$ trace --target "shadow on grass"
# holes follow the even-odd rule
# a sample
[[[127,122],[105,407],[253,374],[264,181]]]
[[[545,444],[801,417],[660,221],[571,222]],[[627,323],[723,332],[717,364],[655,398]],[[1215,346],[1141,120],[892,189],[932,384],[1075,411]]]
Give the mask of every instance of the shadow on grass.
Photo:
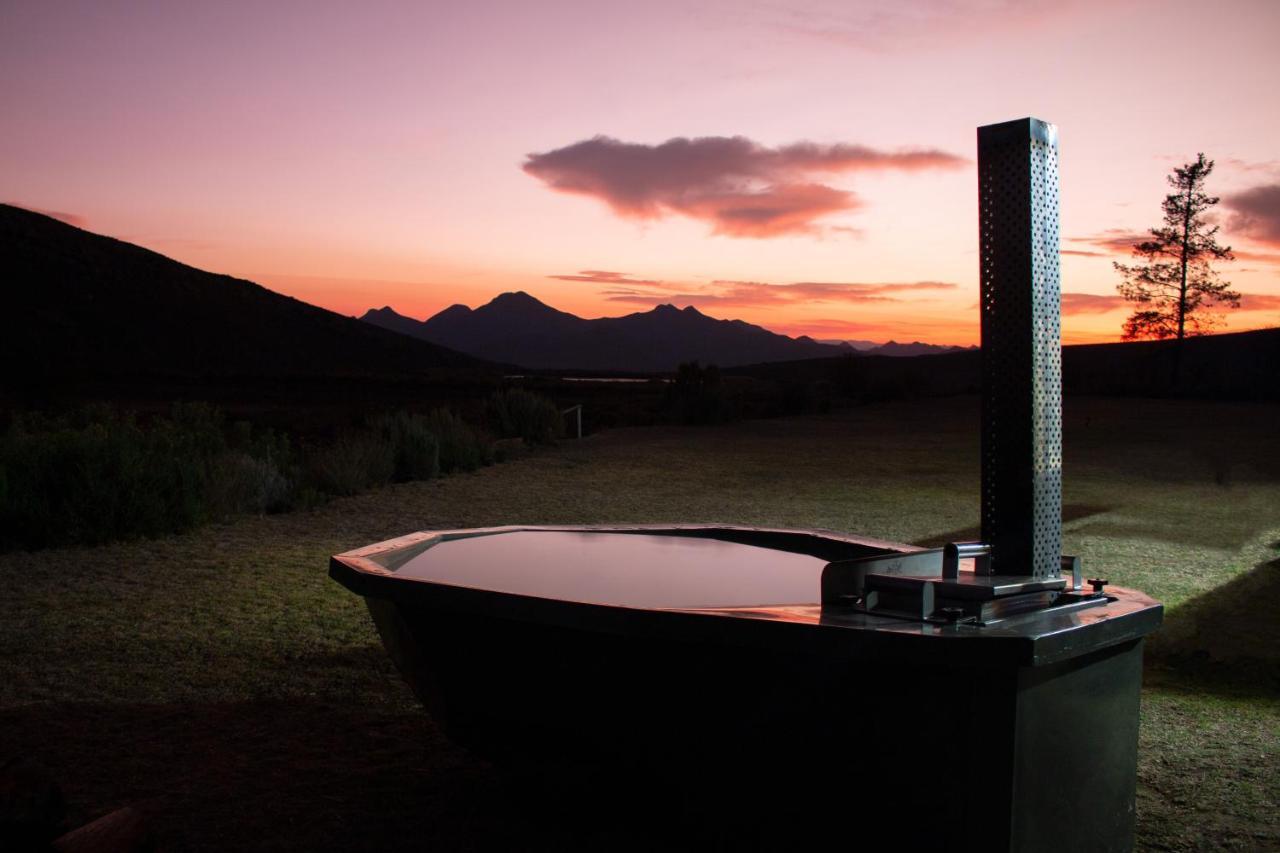
[[[593,778],[589,768],[570,766],[539,769],[536,773],[496,768],[448,743],[421,709],[381,712],[316,701],[154,705],[59,704],[0,710],[0,762],[17,756],[40,767],[62,788],[69,808],[64,828],[74,827],[128,804],[143,813],[165,850],[304,850],[309,851],[492,850],[643,850],[680,848],[666,832],[675,823],[646,827],[658,815],[623,811],[636,794]]]
[[[931,536],[909,543],[916,546],[927,548],[938,548],[952,542],[976,541],[981,538],[981,526],[972,526]],[[1062,519],[1065,523],[1111,511],[1115,507],[1093,504],[1065,504],[1062,509]]]
[[[1280,557],[1258,564],[1252,570],[1219,587],[1195,597],[1169,612],[1161,629],[1148,640],[1146,655],[1149,683],[1167,684],[1231,695],[1280,697],[1280,590]],[[1280,551],[1280,542],[1271,545]]]

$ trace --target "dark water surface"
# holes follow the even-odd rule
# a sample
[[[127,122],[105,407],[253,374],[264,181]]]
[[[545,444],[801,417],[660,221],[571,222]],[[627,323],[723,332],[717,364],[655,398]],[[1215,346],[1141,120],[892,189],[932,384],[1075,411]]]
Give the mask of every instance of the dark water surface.
[[[817,602],[820,597],[820,575],[827,561],[818,557],[705,538],[628,533],[545,531],[521,531],[442,541],[407,562],[396,571],[396,576],[509,593],[589,603],[645,608],[698,608]]]

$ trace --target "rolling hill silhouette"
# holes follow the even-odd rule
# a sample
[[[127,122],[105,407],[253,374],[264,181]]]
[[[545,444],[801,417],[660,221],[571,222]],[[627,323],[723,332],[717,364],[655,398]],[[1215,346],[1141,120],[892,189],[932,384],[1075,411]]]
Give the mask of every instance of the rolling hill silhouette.
[[[1186,338],[1184,342],[1180,375],[1175,386],[1173,376],[1176,340],[1149,341],[1063,346],[1062,353],[1064,391],[1069,395],[1145,396],[1178,396],[1213,399],[1280,400],[1280,328]],[[973,349],[909,358],[862,355],[740,366],[727,371],[731,374],[779,382],[826,382],[855,397],[874,398],[925,397],[979,392],[981,381],[981,350]]]
[[[709,317],[691,307],[680,309],[667,305],[621,317],[586,319],[553,308],[522,291],[502,294],[476,310],[457,304],[421,322],[399,314],[389,307],[369,311],[360,318],[368,323],[488,359],[538,369],[653,372],[674,370],[681,362],[698,361],[725,366],[797,360],[852,352],[852,348],[821,343],[807,337],[791,338],[739,320],[722,320]]]
[[[0,205],[0,270],[4,270],[7,307],[0,322],[0,375],[9,386],[133,377],[289,377],[420,376],[427,372],[486,367],[480,360],[426,342],[390,332],[271,291],[249,281],[202,271],[129,243],[85,231],[49,217],[9,205]]]
[[[977,348],[976,346],[968,347],[937,345],[916,341],[908,343],[901,343],[891,340],[884,344],[860,350],[862,354],[870,356],[905,357],[913,357],[925,355],[936,355],[954,352],[960,352]]]

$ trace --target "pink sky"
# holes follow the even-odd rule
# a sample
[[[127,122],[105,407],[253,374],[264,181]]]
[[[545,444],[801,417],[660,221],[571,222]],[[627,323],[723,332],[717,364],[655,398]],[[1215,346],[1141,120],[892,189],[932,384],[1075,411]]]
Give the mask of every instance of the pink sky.
[[[583,316],[617,315],[667,301],[798,335],[969,344],[977,341],[975,126],[1032,114],[1060,125],[1065,338],[1069,342],[1115,340],[1124,316],[1111,264],[1132,234],[1158,223],[1167,171],[1203,151],[1219,163],[1209,189],[1221,195],[1223,235],[1241,257],[1221,270],[1247,298],[1226,329],[1280,325],[1280,115],[1274,105],[1280,74],[1280,3],[1266,2],[931,0],[925,2],[657,3],[10,3],[0,6],[0,200],[71,216],[84,227],[135,242],[201,268],[233,274],[350,315],[385,304],[416,317],[518,288]],[[1183,79],[1168,53],[1186,44],[1191,21],[1195,66]]]

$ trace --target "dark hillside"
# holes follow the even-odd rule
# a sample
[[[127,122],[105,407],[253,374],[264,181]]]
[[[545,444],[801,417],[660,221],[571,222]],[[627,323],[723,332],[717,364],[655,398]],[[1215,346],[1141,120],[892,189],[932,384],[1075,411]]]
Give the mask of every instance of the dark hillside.
[[[0,378],[7,387],[38,387],[45,383],[141,377],[332,377],[414,375],[445,369],[482,367],[479,360],[283,296],[247,281],[201,271],[135,245],[91,233],[23,209],[0,204],[0,268],[3,272],[5,309],[0,320]]]
[[[1063,348],[1064,390],[1067,394],[1121,396],[1179,396],[1210,399],[1255,400],[1280,400],[1280,328],[1191,338],[1185,341],[1179,380],[1173,385],[1174,341],[1160,341],[1068,346]],[[973,350],[908,358],[849,356],[755,365],[730,369],[727,373],[783,382],[828,382],[840,390],[853,395],[876,399],[973,393],[980,388],[981,352]]]

